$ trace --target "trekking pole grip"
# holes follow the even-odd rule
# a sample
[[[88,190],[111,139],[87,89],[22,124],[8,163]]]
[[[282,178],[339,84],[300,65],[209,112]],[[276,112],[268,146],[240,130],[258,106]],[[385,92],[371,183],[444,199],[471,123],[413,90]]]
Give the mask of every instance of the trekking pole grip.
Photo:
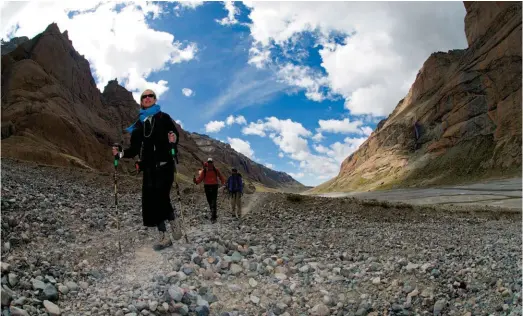
[[[116,168],[118,164],[118,160],[120,159],[119,154],[120,153],[117,153],[114,157],[114,164],[115,168]],[[118,152],[120,152],[121,152],[123,148],[122,147],[119,143],[115,143],[114,142],[113,147],[117,147],[118,148]]]

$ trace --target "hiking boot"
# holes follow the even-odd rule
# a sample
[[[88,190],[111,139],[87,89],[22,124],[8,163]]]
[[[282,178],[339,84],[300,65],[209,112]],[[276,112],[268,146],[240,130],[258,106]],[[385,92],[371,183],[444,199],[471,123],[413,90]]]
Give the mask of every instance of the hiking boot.
[[[171,221],[171,224],[170,224],[172,236],[174,240],[178,240],[182,238],[182,235],[181,222],[179,218],[175,218],[175,220]]]
[[[172,242],[168,235],[163,232],[160,232],[160,238],[159,242],[154,245],[153,244],[153,249],[158,251],[166,248],[172,246]]]

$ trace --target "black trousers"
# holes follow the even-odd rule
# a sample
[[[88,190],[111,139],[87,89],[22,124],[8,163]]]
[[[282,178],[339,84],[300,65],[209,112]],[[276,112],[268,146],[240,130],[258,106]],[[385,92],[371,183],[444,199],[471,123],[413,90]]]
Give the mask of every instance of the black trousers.
[[[217,220],[217,198],[219,185],[217,184],[213,184],[215,185],[204,185],[204,188],[206,196],[209,206],[211,210],[211,219],[215,220],[216,218]]]
[[[173,221],[175,217],[174,209],[171,203],[170,193],[174,180],[174,162],[170,162],[162,166],[146,166],[143,170],[142,199],[142,211],[143,225],[149,227],[157,227],[159,231],[165,231],[165,220]]]

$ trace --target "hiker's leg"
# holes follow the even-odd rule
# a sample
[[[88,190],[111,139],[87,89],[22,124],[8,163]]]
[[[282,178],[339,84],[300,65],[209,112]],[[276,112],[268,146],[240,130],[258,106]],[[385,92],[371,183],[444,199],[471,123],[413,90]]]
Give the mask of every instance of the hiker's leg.
[[[207,185],[205,185],[204,188],[207,201],[210,209],[212,209],[212,191],[211,186]]]
[[[161,232],[166,232],[166,228],[165,221],[161,221],[161,222],[157,224],[158,231]]]
[[[167,165],[160,166],[155,169],[155,188],[157,208],[156,211],[157,221],[162,220],[167,220],[171,221],[175,219],[173,204],[172,206],[170,195],[174,180],[174,164],[165,164]]]
[[[156,227],[159,221],[155,218],[156,208],[157,208],[155,188],[155,177],[154,170],[148,166],[143,169],[142,197],[142,215],[143,225],[147,227]]]
[[[211,188],[211,199],[212,207],[211,205],[212,215],[212,220],[216,220],[217,218],[217,201],[218,189],[218,185],[212,185]]]
[[[229,195],[231,207],[232,213],[234,216],[235,212],[235,193],[232,193]]]
[[[242,194],[241,193],[237,193],[237,197],[236,200],[238,212],[239,217],[241,217],[242,213],[241,198]]]

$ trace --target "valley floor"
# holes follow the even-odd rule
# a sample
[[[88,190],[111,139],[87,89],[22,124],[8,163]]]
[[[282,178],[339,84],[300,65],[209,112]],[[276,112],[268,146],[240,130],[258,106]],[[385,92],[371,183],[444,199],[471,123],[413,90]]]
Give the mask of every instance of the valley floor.
[[[189,243],[180,240],[174,246],[159,252],[153,251],[151,247],[157,237],[156,231],[141,227],[139,182],[130,176],[119,179],[119,202],[122,220],[123,254],[119,254],[116,246],[117,234],[113,219],[113,176],[45,167],[2,159],[2,308],[8,305],[13,315],[258,315],[521,315],[522,304],[521,257],[521,212],[508,209],[488,210],[470,206],[466,208],[413,206],[347,198],[332,198],[274,193],[259,193],[244,196],[244,215],[240,222],[224,211],[218,224],[212,225],[204,217],[207,212],[203,191],[184,186],[182,202],[190,224]],[[220,206],[226,205],[226,197],[219,197]]]
[[[419,205],[425,204],[436,205],[470,205],[493,206],[522,210],[522,179],[519,178],[491,181],[487,181],[479,183],[466,185],[444,186],[429,188],[397,189],[379,191],[363,192],[338,192],[319,194],[320,196],[329,197],[354,197],[364,199],[375,199],[384,201],[399,202],[404,202]]]

